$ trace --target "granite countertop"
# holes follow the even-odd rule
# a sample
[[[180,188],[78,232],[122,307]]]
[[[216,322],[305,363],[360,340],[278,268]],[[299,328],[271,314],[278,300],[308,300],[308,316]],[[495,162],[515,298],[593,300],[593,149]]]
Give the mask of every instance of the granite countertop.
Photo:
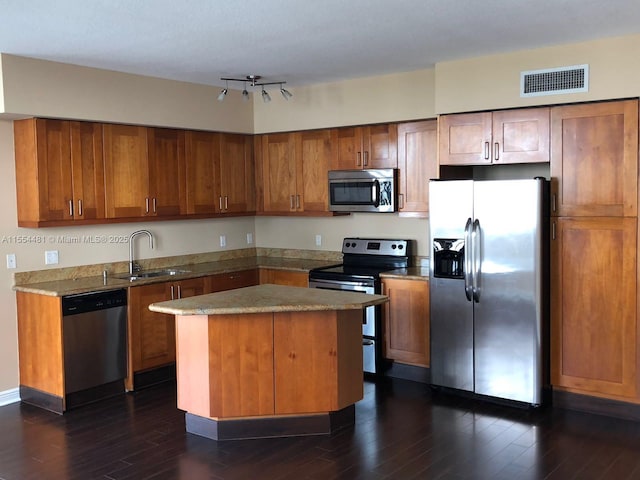
[[[209,262],[173,265],[162,269],[168,268],[185,272],[174,275],[167,275],[130,281],[127,279],[117,278],[127,272],[108,274],[106,282],[102,276],[85,276],[74,278],[32,283],[17,284],[12,287],[16,291],[52,296],[60,296],[130,287],[170,281],[176,281],[218,274],[231,273],[254,268],[269,268],[296,271],[307,272],[314,268],[336,264],[340,262],[328,260],[316,260],[301,258],[292,258],[257,256],[253,256]]]
[[[162,313],[178,315],[212,315],[304,311],[337,310],[346,310],[361,309],[368,306],[381,304],[389,301],[387,296],[352,292],[328,290],[268,284],[259,285],[176,300],[154,303],[149,306],[150,310]]]
[[[413,267],[397,269],[383,272],[380,275],[381,278],[391,278],[408,279],[415,280],[428,281],[429,277],[429,268],[422,266],[423,267],[416,266],[418,267]]]

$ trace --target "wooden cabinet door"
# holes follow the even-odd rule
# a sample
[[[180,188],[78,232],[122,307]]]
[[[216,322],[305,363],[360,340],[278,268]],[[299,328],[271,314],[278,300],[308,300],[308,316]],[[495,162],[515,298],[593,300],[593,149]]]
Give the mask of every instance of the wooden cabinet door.
[[[173,129],[148,128],[149,179],[150,209],[152,215],[163,216],[173,216],[187,213],[186,196],[185,132]]]
[[[482,165],[491,163],[492,119],[491,112],[444,115],[439,117],[439,165]]]
[[[331,130],[333,147],[335,152],[330,166],[331,170],[344,170],[359,169],[363,168],[362,137],[363,133],[362,129],[355,127],[344,127]]]
[[[397,168],[397,124],[381,124],[361,127],[345,127],[332,130],[332,141],[335,151],[331,165],[331,170],[344,170],[370,168]]]
[[[175,321],[174,316],[153,312],[148,309],[149,304],[170,299],[168,292],[171,284],[165,283],[157,283],[129,288],[129,362],[130,366],[129,373],[131,377],[134,372],[140,371],[173,363],[176,359],[175,346]]]
[[[636,218],[596,218],[575,217],[554,219],[556,235],[552,241],[551,330],[551,382],[554,387],[561,387],[581,393],[612,397],[636,397],[638,392],[637,377],[637,341],[636,224]]]
[[[274,284],[305,287],[308,287],[308,272],[301,272],[277,269],[260,268],[259,273],[259,284]]]
[[[565,216],[637,216],[638,134],[638,100],[623,101],[595,103],[555,107],[551,108],[551,137],[552,215]]]
[[[384,278],[383,283],[383,293],[389,297],[389,301],[385,306],[385,337],[386,357],[400,362],[427,367],[430,365],[429,306],[429,293],[428,282],[424,281]]]
[[[150,211],[149,198],[149,185],[148,176],[149,168],[147,146],[147,131],[145,127],[126,125],[107,124],[103,125],[104,147],[105,189],[106,213],[106,218],[141,217],[148,215]]]
[[[317,130],[306,132],[299,132],[294,134],[295,148],[295,155],[297,163],[296,174],[296,210],[308,212],[323,212],[328,211],[328,172],[333,153],[330,130]]]
[[[399,194],[399,212],[404,213],[414,212],[427,214],[428,210],[428,190],[429,180],[438,177],[437,151],[437,120],[428,120],[417,122],[405,123],[398,125],[398,142]]]
[[[239,288],[256,285],[259,283],[259,278],[257,269],[250,269],[247,270],[236,272],[212,275],[207,278],[207,284],[205,285],[206,293],[211,293]]]
[[[199,277],[190,279],[182,280],[178,282],[174,282],[168,285],[170,292],[169,298],[176,299],[186,298],[206,294],[206,284],[205,277]]]
[[[220,190],[219,207],[223,213],[241,213],[255,211],[255,186],[254,177],[255,173],[253,156],[252,139],[250,135],[229,134],[225,133],[220,135],[220,154],[219,158],[220,176]]]
[[[493,144],[491,151],[492,163],[497,164],[528,163],[545,163],[550,161],[550,112],[548,108],[531,108],[525,109],[508,110],[493,112],[492,116],[493,120],[492,124]]]
[[[72,220],[73,194],[69,132],[69,121],[37,119],[28,119],[14,122],[17,202],[19,221],[37,222],[51,220]]]
[[[220,183],[219,172],[220,134],[208,132],[188,131],[186,135],[186,143],[187,213],[192,214],[206,214],[218,212]]]
[[[398,163],[397,146],[397,124],[381,124],[362,127],[363,131],[362,139],[363,143],[363,154],[364,168],[370,169],[397,168]]]
[[[264,206],[264,212],[288,212],[296,210],[296,190],[296,165],[294,136],[288,132],[280,134],[269,134],[262,137],[263,184]]]
[[[105,197],[102,124],[96,123],[72,121],[70,125],[70,137],[73,192],[73,220],[90,219],[105,219]]]

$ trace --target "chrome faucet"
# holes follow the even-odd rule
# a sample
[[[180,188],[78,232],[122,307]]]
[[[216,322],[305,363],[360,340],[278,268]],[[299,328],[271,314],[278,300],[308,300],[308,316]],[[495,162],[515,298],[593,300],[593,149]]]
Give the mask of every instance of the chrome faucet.
[[[139,271],[141,267],[134,262],[133,247],[133,241],[135,237],[142,234],[146,234],[149,238],[149,245],[152,250],[153,248],[153,236],[151,232],[147,230],[139,230],[130,234],[129,239],[129,275],[133,275],[134,271]]]

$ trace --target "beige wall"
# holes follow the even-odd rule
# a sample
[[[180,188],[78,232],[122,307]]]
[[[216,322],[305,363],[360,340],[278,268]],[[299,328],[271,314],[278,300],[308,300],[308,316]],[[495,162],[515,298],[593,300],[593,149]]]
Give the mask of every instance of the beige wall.
[[[4,263],[7,252],[17,254],[18,271],[44,269],[44,250],[59,249],[61,267],[126,260],[129,249],[121,244],[83,245],[55,242],[15,244],[11,239],[30,235],[63,236],[111,234],[126,235],[138,228],[149,228],[157,237],[157,248],[151,251],[139,242],[140,257],[147,258],[220,250],[218,236],[227,235],[228,249],[246,247],[246,233],[253,232],[257,247],[339,250],[342,238],[348,235],[402,237],[418,240],[418,255],[428,256],[427,221],[388,215],[357,214],[333,218],[247,217],[218,220],[162,222],[33,230],[17,228],[12,123],[6,119],[18,116],[45,116],[226,131],[251,132],[283,131],[434,117],[435,112],[469,111],[524,105],[529,102],[557,103],[640,95],[639,69],[636,45],[640,44],[640,36],[623,38],[439,64],[435,69],[291,89],[294,94],[292,101],[286,102],[274,92],[272,103],[263,104],[259,98],[242,104],[240,95],[229,95],[225,102],[216,102],[218,88],[93,69],[6,55],[0,56],[0,167],[3,174],[0,180],[0,261]],[[592,91],[588,94],[541,97],[526,103],[517,97],[520,70],[590,63]],[[0,393],[18,386],[16,318],[12,271],[0,266],[0,300],[4,306],[0,322]],[[315,234],[322,234],[323,246],[315,247]]]
[[[4,114],[12,116],[35,116],[114,122],[246,133],[253,133],[253,102],[241,102],[241,95],[230,96],[223,102],[216,101],[220,88],[116,72],[2,54],[1,59],[3,81]]]
[[[272,101],[266,104],[257,98],[254,107],[256,133],[310,129],[328,127],[431,118],[435,117],[434,93],[435,89],[433,68],[419,71],[333,83],[323,84],[291,89],[294,96],[290,101],[286,102],[276,90],[272,96]]]
[[[514,107],[576,102],[640,96],[640,63],[637,58],[640,47],[640,35],[635,35],[554,47],[440,63],[435,67],[435,112],[442,113],[487,110]],[[519,93],[521,71],[562,67],[589,63],[589,92],[582,93],[520,98]]]

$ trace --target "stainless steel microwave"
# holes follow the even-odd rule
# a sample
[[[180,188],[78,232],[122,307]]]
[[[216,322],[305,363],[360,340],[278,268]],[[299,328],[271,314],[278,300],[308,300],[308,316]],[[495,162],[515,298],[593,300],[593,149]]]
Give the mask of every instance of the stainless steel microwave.
[[[397,205],[397,169],[365,169],[363,170],[343,170],[329,171],[328,175],[329,203],[329,210],[339,212],[395,212]]]

